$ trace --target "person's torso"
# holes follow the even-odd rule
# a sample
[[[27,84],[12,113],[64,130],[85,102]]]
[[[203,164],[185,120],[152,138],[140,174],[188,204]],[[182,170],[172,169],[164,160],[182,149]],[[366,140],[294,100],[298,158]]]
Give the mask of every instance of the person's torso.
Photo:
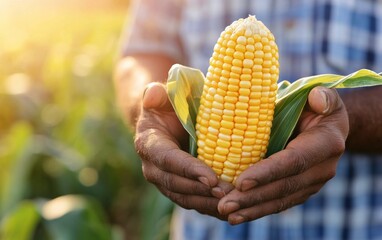
[[[184,11],[182,15],[181,34],[186,53],[190,66],[199,68],[206,72],[213,47],[221,32],[228,25],[235,20],[253,15],[265,23],[275,36],[280,51],[280,80],[287,80],[292,81],[304,76],[323,73],[347,74],[362,68],[368,68],[380,72],[382,68],[382,1],[376,0],[337,0],[333,1],[323,0],[234,0],[185,0]]]

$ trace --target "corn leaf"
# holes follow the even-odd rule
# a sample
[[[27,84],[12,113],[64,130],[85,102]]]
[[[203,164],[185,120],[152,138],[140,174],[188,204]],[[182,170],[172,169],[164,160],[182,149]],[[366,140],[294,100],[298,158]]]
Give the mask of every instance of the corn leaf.
[[[182,125],[190,135],[189,151],[192,155],[196,157],[196,143],[197,139],[195,131],[196,118],[200,103],[200,98],[203,90],[204,80],[204,75],[200,70],[184,66],[179,64],[174,64],[169,71],[167,83],[167,89],[170,101]]]
[[[287,81],[283,81],[278,84],[275,112],[267,154],[269,156],[285,148],[288,141],[292,135],[306,103],[310,90],[317,86],[323,86],[329,88],[355,88],[382,85],[382,79],[381,75],[366,69],[362,69],[346,76],[331,74],[324,74],[301,78],[292,83]],[[196,117],[198,110],[204,82],[204,75],[198,70],[176,64],[170,69],[167,87],[170,100],[181,123],[190,135],[190,153],[196,156],[196,136],[195,131]]]
[[[10,210],[6,216],[2,219],[2,223],[0,225],[0,238],[10,240],[27,239],[31,239],[41,219],[36,206],[33,202],[29,201],[20,201],[18,205]]]

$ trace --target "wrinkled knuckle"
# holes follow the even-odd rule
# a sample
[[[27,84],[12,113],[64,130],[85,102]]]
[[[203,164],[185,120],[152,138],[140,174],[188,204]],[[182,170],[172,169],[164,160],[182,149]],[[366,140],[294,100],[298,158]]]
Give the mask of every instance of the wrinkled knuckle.
[[[291,194],[297,191],[299,187],[299,183],[292,178],[285,178],[287,179],[283,179],[282,190],[283,196],[286,196]]]
[[[178,197],[177,195],[167,190],[166,189],[165,196],[166,196],[172,201],[177,204],[179,204]]]
[[[172,178],[169,174],[165,174],[162,179],[162,184],[160,185],[162,185],[166,188],[170,190],[173,189],[174,183],[173,179]]]
[[[193,183],[190,186],[190,188],[191,192],[196,193],[200,193],[202,192],[206,194],[207,193],[209,194],[210,193],[210,189],[204,189],[201,187],[199,186],[202,186],[197,184],[199,183],[195,182],[191,182]]]
[[[166,195],[170,200],[184,208],[186,208],[183,204],[183,199],[182,195],[178,194],[172,192],[167,190]]]
[[[182,165],[181,168],[181,172],[183,175],[181,176],[189,177],[188,174],[189,176],[188,171],[188,170],[187,166]]]
[[[178,149],[170,149],[172,150],[161,151],[157,151],[155,154],[156,162],[161,165],[164,166],[168,166],[172,164],[173,164],[171,156],[175,154],[175,151]]]
[[[154,159],[156,163],[161,165],[162,164],[167,164],[166,156],[167,156],[166,152],[160,151],[159,151],[155,153],[155,159]]]
[[[266,168],[265,170],[267,173],[267,177],[263,179],[255,176],[254,179],[254,180],[260,184],[265,184],[268,182],[273,181],[280,178],[280,173],[282,173],[283,172],[282,165],[273,164],[269,163],[272,161],[268,161],[266,164]]]
[[[146,140],[144,134],[137,134],[135,137],[134,142],[134,146],[136,151],[141,158],[142,160],[146,160],[150,158],[149,157],[148,149],[145,148],[145,144]]]
[[[259,204],[264,202],[264,199],[263,194],[253,194],[251,197],[251,202],[254,204]],[[240,205],[243,206],[244,204],[239,201]]]
[[[278,175],[278,170],[275,169],[277,168],[271,168],[270,167],[269,172],[268,178],[271,179],[276,179]],[[260,180],[256,180],[261,184],[265,183]]]
[[[293,190],[294,186],[293,186],[291,181],[289,179],[285,179],[284,178],[283,183],[284,181],[282,190],[283,196],[285,196],[291,193],[292,191],[293,193]]]
[[[308,168],[308,162],[303,155],[298,153],[295,151],[294,150],[292,155],[294,162],[293,160],[294,165],[293,163],[294,172],[296,173],[300,173],[304,171]]]
[[[171,164],[169,157],[168,151],[163,151],[164,150],[160,151],[156,151],[151,153],[151,156],[150,161],[157,166],[162,169],[166,166],[170,166],[168,165]]]

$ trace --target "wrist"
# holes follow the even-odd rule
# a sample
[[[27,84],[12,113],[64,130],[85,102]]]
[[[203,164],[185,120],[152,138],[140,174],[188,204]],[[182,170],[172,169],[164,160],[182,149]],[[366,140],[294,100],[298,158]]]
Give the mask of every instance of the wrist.
[[[380,97],[382,93],[382,87],[367,87],[369,88],[356,89],[342,93],[341,97],[346,107],[349,121],[349,134],[346,143],[346,149],[349,151],[363,153],[376,153],[381,152],[380,147],[382,143],[382,107],[380,103]]]

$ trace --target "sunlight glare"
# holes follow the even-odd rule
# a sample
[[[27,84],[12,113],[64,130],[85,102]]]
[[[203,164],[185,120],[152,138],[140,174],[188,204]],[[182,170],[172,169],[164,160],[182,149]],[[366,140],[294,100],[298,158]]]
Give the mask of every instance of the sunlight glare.
[[[23,73],[16,73],[11,75],[6,79],[5,84],[5,86],[6,92],[12,95],[24,94],[25,93],[29,91],[31,87],[31,80],[29,76]]]
[[[42,214],[45,219],[50,220],[56,219],[61,217],[68,213],[69,212],[74,210],[78,208],[83,203],[81,199],[75,196],[63,196],[52,200],[43,205],[42,210]]]

